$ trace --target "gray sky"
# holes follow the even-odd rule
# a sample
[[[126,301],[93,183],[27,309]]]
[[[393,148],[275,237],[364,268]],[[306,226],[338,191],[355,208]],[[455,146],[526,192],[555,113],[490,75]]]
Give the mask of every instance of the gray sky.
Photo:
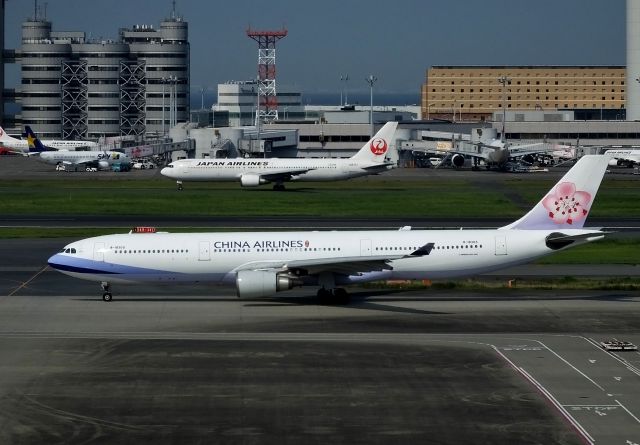
[[[287,28],[290,34],[277,45],[278,83],[298,86],[306,93],[338,92],[341,87],[340,74],[350,74],[349,91],[369,91],[364,79],[371,72],[379,78],[376,88],[378,92],[418,94],[427,68],[432,65],[516,65],[625,65],[625,0],[401,0],[315,0],[177,0],[177,10],[189,23],[192,87],[207,86],[213,91],[218,82],[256,78],[257,44],[244,35],[246,28],[271,29]],[[83,30],[93,37],[115,38],[119,27],[129,27],[134,24],[157,24],[171,12],[171,0],[48,0],[47,15],[55,30]],[[7,0],[5,38],[8,49],[19,46],[20,22],[33,15],[33,0]]]

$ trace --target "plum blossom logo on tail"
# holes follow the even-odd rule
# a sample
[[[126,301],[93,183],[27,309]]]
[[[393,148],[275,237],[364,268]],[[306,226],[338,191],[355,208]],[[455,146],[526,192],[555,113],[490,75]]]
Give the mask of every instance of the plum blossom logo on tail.
[[[572,224],[587,217],[589,210],[589,205],[592,199],[591,195],[587,192],[583,191],[577,191],[574,183],[567,182],[563,182],[558,184],[554,191],[548,195],[543,200],[543,205],[548,211],[548,216],[557,224]]]
[[[384,139],[380,138],[376,138],[372,140],[370,144],[370,148],[371,152],[375,155],[381,155],[385,154],[388,148],[387,142]]]

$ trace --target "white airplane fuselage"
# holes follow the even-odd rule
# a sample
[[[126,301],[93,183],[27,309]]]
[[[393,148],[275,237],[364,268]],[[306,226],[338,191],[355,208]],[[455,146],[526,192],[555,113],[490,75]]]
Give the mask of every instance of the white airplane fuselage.
[[[609,164],[613,166],[621,164],[640,164],[640,150],[636,149],[635,150],[611,149],[605,152],[605,155],[611,157],[611,160]]]
[[[470,276],[528,262],[556,251],[604,238],[603,231],[582,229],[607,167],[609,157],[588,155],[581,158],[529,212],[509,225],[494,230],[409,230],[403,226],[401,230],[206,233],[153,233],[153,228],[139,228],[128,234],[99,236],[71,243],[48,260],[50,267],[75,277],[102,282],[104,301],[111,301],[110,283],[134,283],[138,282],[235,284],[238,296],[249,298],[267,297],[295,286],[306,285],[319,286],[318,296],[326,295],[327,288],[333,296],[342,297],[347,291],[336,286],[377,280],[398,279],[414,280]]]
[[[107,169],[113,164],[119,162],[130,162],[130,159],[123,153],[111,151],[69,151],[62,150],[58,151],[49,151],[40,153],[38,159],[43,162],[54,165],[58,164],[71,165],[94,164],[103,169]]]
[[[497,230],[414,230],[279,232],[226,233],[169,233],[109,235],[85,239],[65,246],[76,250],[73,254],[61,252],[48,259],[51,265],[65,274],[84,279],[117,283],[192,283],[201,282],[225,285],[233,285],[238,271],[286,267],[298,260],[302,261],[343,258],[361,261],[366,259],[395,258],[389,261],[389,269],[363,273],[343,274],[336,284],[346,284],[389,279],[433,279],[473,275],[527,262],[557,251],[547,246],[545,240],[552,233],[560,231],[545,231]],[[603,238],[603,233],[592,230],[564,229],[562,233],[568,235],[594,234],[588,241]],[[431,244],[429,252],[420,256],[410,256],[423,246]]]
[[[281,158],[249,159],[245,158],[234,158],[230,159],[195,159],[175,161],[169,166],[162,169],[161,173],[165,176],[182,181],[240,181],[244,186],[259,185],[268,182],[262,179],[286,171],[292,171],[290,181],[331,181],[348,179],[385,171],[393,167],[388,164],[382,164],[369,161],[362,161],[349,158],[341,159],[315,159]]]
[[[98,149],[98,144],[92,141],[78,141],[56,140],[41,140],[41,142],[44,146],[58,150],[76,150],[80,148],[87,148],[93,150]],[[7,141],[3,141],[2,144],[8,148],[11,148],[19,152],[28,153],[29,149],[28,140],[14,139]]]

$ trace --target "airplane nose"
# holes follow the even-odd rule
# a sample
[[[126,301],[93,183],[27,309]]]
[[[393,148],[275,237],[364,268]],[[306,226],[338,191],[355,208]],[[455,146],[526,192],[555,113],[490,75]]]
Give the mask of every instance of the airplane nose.
[[[173,177],[172,172],[173,174],[173,169],[168,167],[165,167],[161,169],[160,173],[165,176],[172,178]]]
[[[61,263],[61,255],[57,254],[52,255],[47,261],[49,266],[55,269],[60,269]]]

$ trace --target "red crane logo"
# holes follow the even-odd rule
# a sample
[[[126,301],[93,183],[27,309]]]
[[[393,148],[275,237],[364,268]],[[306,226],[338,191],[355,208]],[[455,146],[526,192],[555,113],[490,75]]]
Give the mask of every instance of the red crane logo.
[[[371,152],[375,155],[382,155],[386,153],[388,147],[387,143],[384,139],[380,138],[377,138],[372,140],[370,144],[370,148]]]

